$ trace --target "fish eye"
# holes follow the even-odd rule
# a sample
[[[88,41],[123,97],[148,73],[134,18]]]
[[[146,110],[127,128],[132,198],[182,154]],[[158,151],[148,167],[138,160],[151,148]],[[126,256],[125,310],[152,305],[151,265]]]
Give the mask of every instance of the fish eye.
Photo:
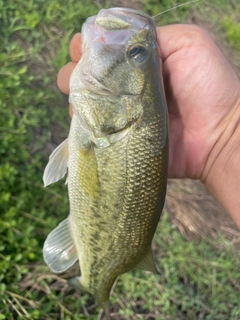
[[[131,48],[129,52],[129,57],[135,62],[141,63],[145,61],[147,57],[147,52],[148,54],[146,47],[142,46],[138,46]]]

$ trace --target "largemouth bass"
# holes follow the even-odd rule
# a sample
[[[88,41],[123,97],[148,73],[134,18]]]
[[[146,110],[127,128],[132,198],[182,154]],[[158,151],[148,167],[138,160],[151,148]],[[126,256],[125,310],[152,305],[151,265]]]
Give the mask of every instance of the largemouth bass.
[[[143,269],[149,271],[158,272],[152,257],[151,244],[164,203],[166,189],[168,152],[167,123],[167,114],[154,22],[148,15],[134,10],[125,8],[113,8],[107,10],[103,9],[95,16],[87,19],[82,28],[82,57],[71,75],[70,84],[70,100],[73,106],[73,115],[68,138],[53,152],[44,173],[45,186],[57,181],[68,172],[68,187],[70,206],[70,213],[67,219],[58,225],[48,236],[44,244],[43,252],[45,261],[52,271],[58,273],[65,271],[79,259],[81,277],[70,280],[70,283],[91,293],[104,308],[108,304],[111,287],[118,276],[133,269]]]

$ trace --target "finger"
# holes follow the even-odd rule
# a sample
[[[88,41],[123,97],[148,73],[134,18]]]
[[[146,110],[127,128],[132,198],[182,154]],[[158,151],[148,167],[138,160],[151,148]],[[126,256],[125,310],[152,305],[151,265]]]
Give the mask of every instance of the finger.
[[[160,55],[163,61],[163,62],[170,56],[179,50],[183,48],[189,48],[196,45],[198,46],[205,45],[207,44],[205,43],[210,41],[210,38],[206,31],[200,27],[195,25],[189,25],[179,24],[177,25],[172,25],[160,27],[156,27],[157,33],[157,41],[160,51]]]
[[[69,94],[69,84],[70,76],[72,72],[76,65],[77,64],[73,62],[69,62],[69,63],[62,67],[59,72],[58,74],[57,81],[58,86],[61,91],[65,94]]]
[[[70,42],[70,56],[73,62],[75,62],[75,63],[79,61],[82,55],[82,38],[81,33],[78,33],[74,35]]]
[[[69,116],[72,118],[73,113],[72,104],[69,104]]]

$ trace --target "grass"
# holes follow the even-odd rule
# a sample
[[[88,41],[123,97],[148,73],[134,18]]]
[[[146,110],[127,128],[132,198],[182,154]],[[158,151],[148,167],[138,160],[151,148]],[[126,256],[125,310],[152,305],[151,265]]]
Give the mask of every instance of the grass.
[[[79,31],[86,18],[97,13],[100,7],[105,5],[102,1],[74,1],[52,0],[10,1],[0,0],[0,108],[0,235],[0,319],[97,319],[100,309],[89,295],[67,288],[65,280],[78,272],[77,265],[61,277],[51,274],[42,261],[42,245],[47,235],[68,213],[68,202],[66,188],[62,182],[44,189],[42,182],[42,174],[50,153],[67,135],[69,124],[66,105],[68,100],[56,89],[56,76],[60,67],[69,60],[68,44],[73,34]],[[155,237],[154,249],[162,275],[158,277],[139,271],[134,271],[119,278],[111,297],[111,312],[115,319],[240,319],[240,304],[239,297],[240,281],[239,270],[240,264],[239,255],[233,252],[230,243],[219,234],[219,242],[224,242],[224,246],[217,250],[208,239],[192,242],[186,241],[176,228],[173,228],[165,212]],[[159,17],[158,24],[186,22],[195,22],[205,25],[210,30],[214,29],[218,39],[221,39],[223,50],[231,50],[231,58],[237,69],[240,65],[237,53],[240,47],[238,11],[240,6],[236,1],[217,0],[214,6],[208,1],[200,0],[198,3],[181,7]],[[147,0],[143,3],[133,2],[138,8],[154,15],[175,5],[176,1]],[[113,4],[109,1],[105,6],[109,7]]]

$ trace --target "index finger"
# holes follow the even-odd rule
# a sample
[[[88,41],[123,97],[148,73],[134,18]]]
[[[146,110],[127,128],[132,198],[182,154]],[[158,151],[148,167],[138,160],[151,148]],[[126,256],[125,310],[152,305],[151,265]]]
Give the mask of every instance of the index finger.
[[[70,56],[72,61],[76,63],[79,61],[82,56],[82,38],[81,33],[76,33],[73,37],[70,42]]]

